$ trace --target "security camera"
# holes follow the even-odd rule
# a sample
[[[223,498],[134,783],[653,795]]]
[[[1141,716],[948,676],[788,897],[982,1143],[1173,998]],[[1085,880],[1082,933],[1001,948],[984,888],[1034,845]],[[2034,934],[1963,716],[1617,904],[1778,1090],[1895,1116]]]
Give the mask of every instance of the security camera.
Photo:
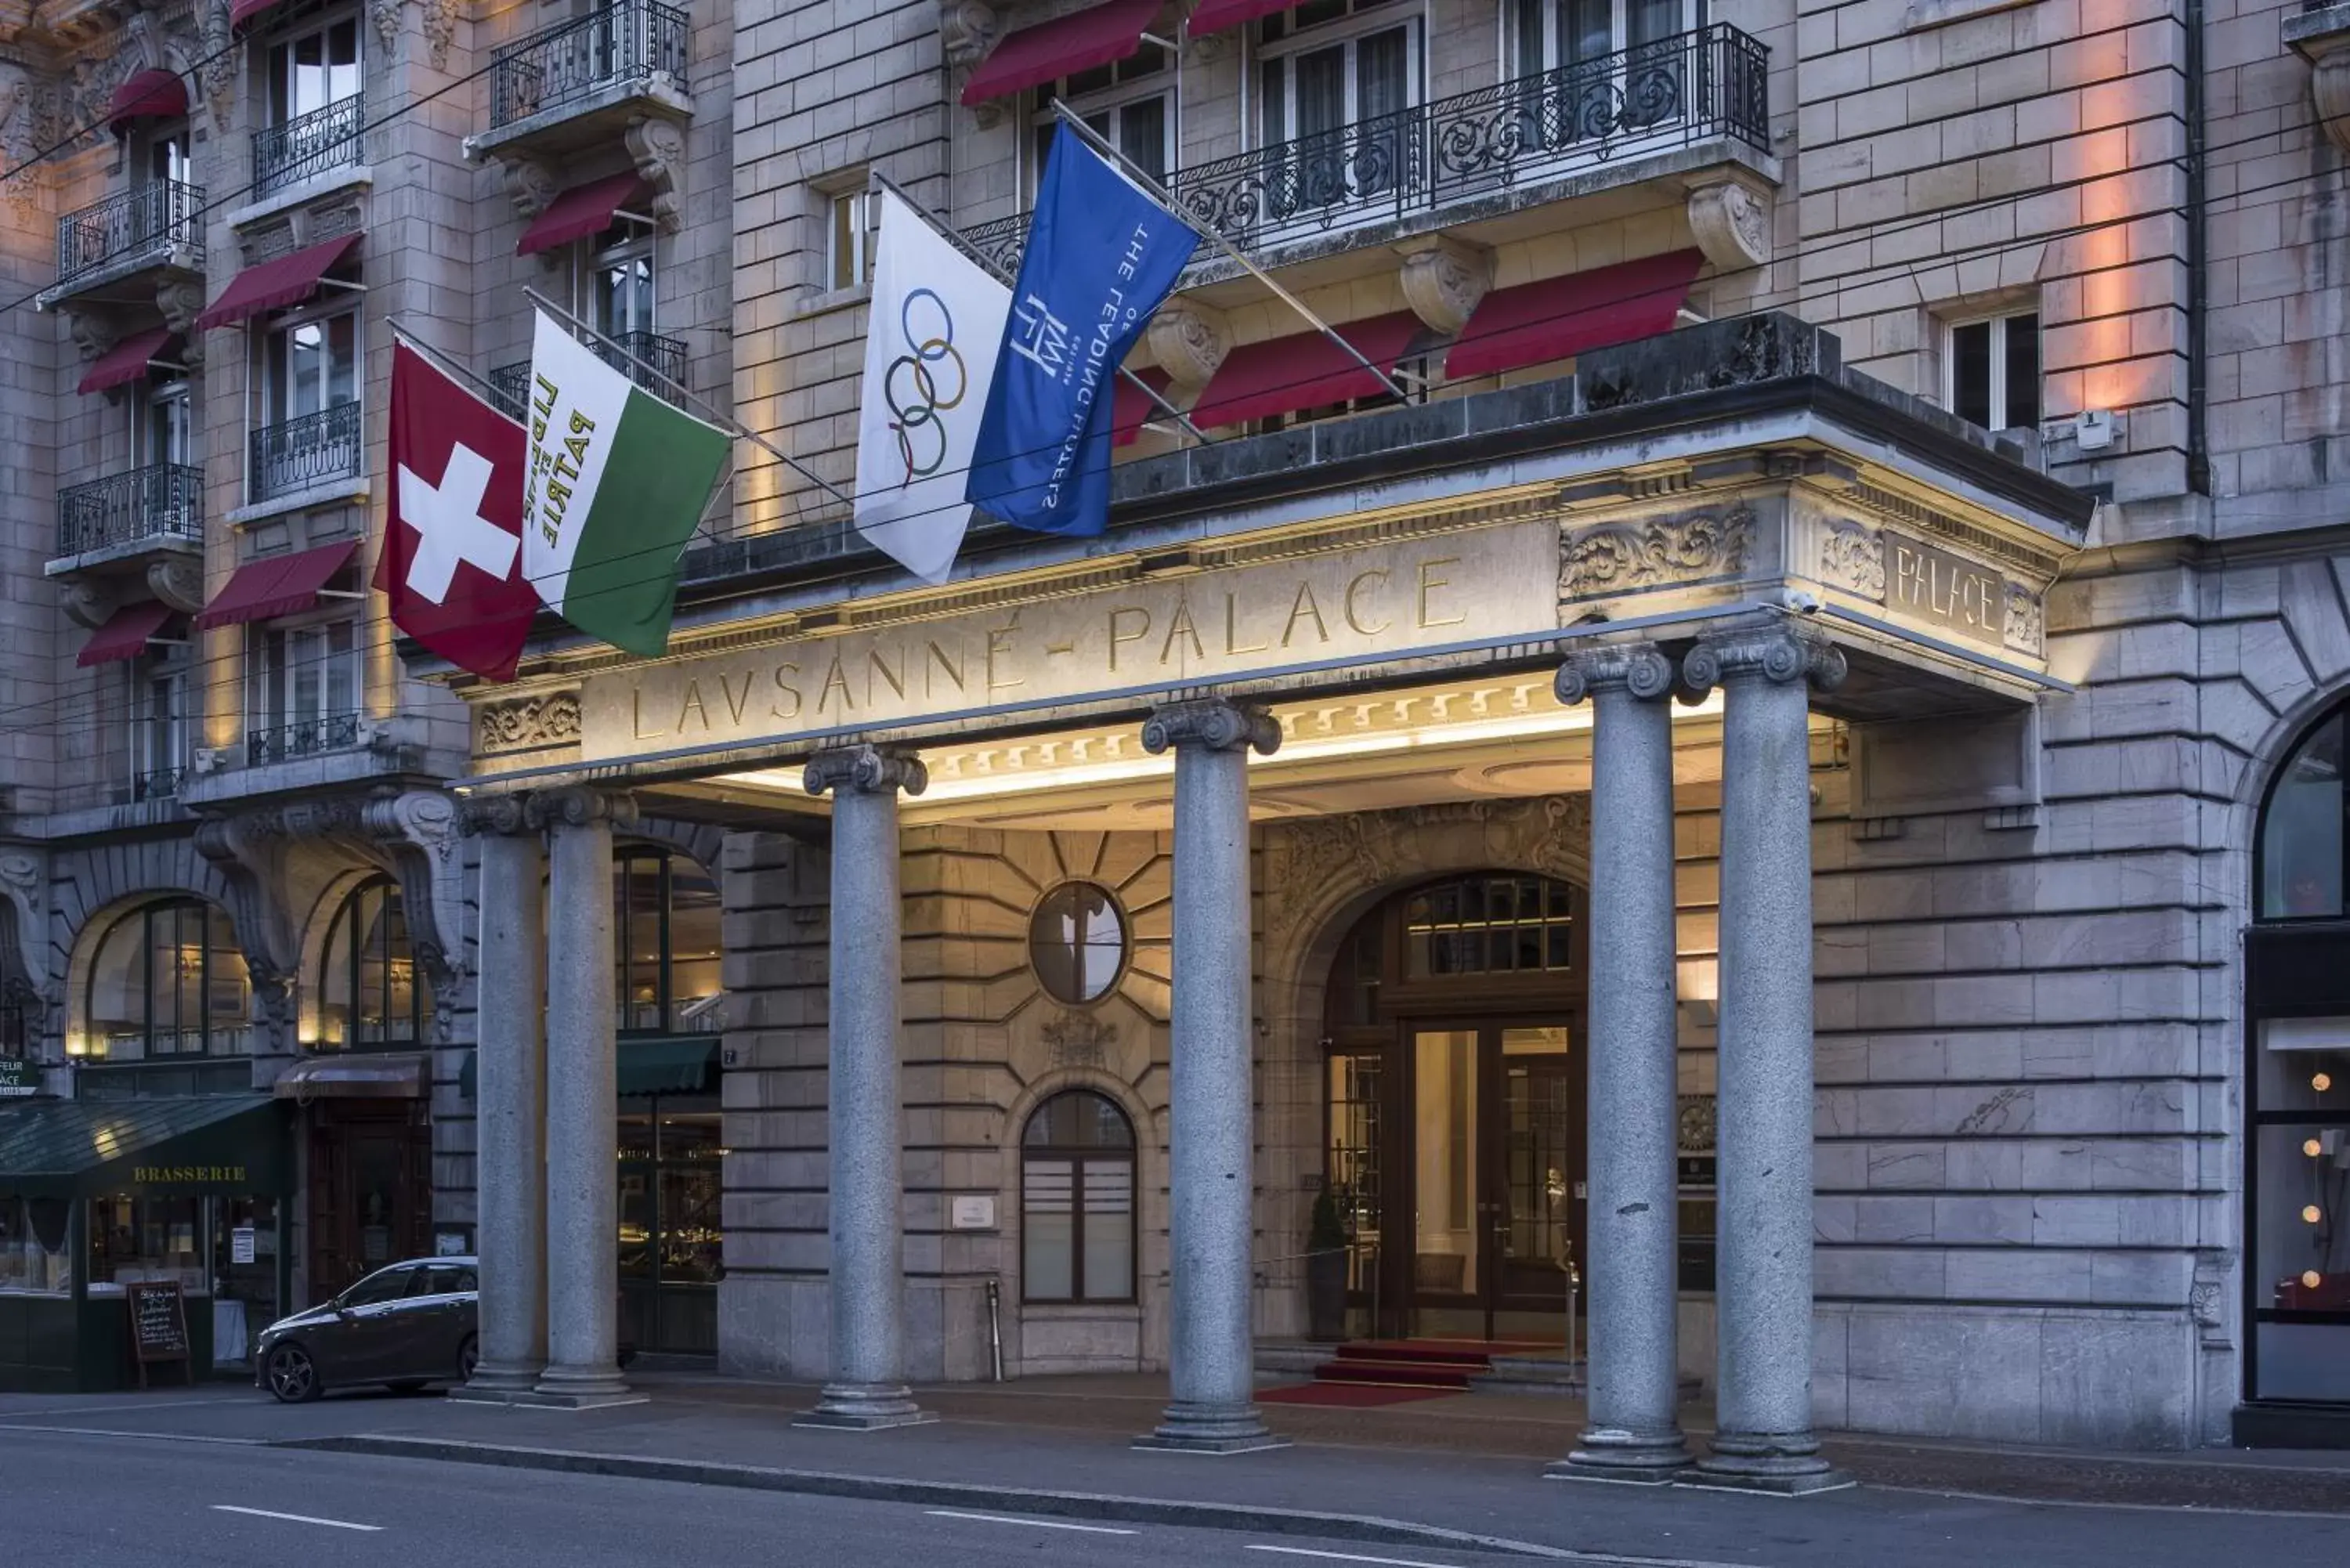
[[[1783,590],[1783,603],[1787,609],[1795,613],[1806,615],[1815,615],[1822,609],[1822,603],[1816,596],[1807,591],[1793,588]]]

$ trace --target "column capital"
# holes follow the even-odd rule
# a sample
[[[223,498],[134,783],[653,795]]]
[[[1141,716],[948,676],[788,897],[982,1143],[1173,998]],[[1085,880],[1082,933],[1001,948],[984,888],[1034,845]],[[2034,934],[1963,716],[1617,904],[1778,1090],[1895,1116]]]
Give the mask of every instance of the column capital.
[[[518,794],[462,797],[458,808],[458,822],[461,832],[467,836],[507,836],[519,834],[536,827],[528,819],[527,796]]]
[[[1146,750],[1155,754],[1175,748],[1193,746],[1211,751],[1232,751],[1253,747],[1261,754],[1271,755],[1277,751],[1281,740],[1279,725],[1259,704],[1223,699],[1201,699],[1172,702],[1154,709],[1142,727],[1141,738]]]
[[[1622,689],[1639,701],[1653,701],[1669,696],[1675,685],[1675,671],[1672,660],[1650,642],[1600,645],[1575,650],[1559,670],[1555,680],[1555,695],[1563,704],[1573,707],[1601,690]]]
[[[1847,670],[1844,654],[1823,635],[1782,620],[1703,636],[1683,660],[1683,678],[1690,688],[1703,693],[1733,676],[1757,675],[1775,684],[1804,680],[1815,690],[1833,691],[1843,682]]]
[[[551,829],[565,826],[586,826],[601,820],[620,830],[633,826],[639,819],[635,797],[627,792],[573,785],[532,794],[526,802],[525,819],[530,826]]]
[[[899,791],[918,796],[927,788],[928,775],[925,764],[911,753],[863,744],[816,753],[806,762],[803,786],[811,794],[853,791],[861,794]]]

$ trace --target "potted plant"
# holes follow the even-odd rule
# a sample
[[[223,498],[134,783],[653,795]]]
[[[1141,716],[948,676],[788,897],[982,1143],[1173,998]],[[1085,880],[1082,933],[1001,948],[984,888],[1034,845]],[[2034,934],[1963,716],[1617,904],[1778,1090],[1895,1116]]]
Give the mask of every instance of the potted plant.
[[[1317,1342],[1337,1342],[1345,1337],[1347,1282],[1348,1239],[1336,1196],[1326,1187],[1315,1198],[1310,1214],[1305,1262],[1310,1338]]]

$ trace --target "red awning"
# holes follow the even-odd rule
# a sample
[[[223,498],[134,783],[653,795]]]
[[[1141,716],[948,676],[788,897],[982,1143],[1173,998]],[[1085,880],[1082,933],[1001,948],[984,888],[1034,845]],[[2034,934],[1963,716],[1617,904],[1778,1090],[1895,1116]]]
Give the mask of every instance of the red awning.
[[[202,331],[234,325],[263,312],[306,301],[316,292],[322,277],[358,244],[362,235],[354,233],[247,268],[236,275],[212,306],[196,317],[195,327]]]
[[[599,233],[610,225],[618,210],[636,204],[650,189],[641,176],[632,171],[573,187],[560,192],[524,232],[515,250],[519,256],[537,254]]]
[[[1188,20],[1187,36],[1197,38],[1289,8],[1296,0],[1202,0]]]
[[[174,612],[170,605],[155,599],[117,608],[84,646],[77,659],[78,667],[87,668],[133,658],[140,654]]]
[[[221,592],[192,620],[193,628],[201,630],[292,615],[315,607],[323,588],[357,552],[359,540],[349,539],[288,555],[251,561],[239,567]]]
[[[1107,0],[1105,4],[1013,32],[1004,37],[972,74],[960,98],[963,106],[972,106],[1133,56],[1139,50],[1142,35],[1162,5],[1164,0]]]
[[[1169,418],[1165,410],[1126,377],[1120,375],[1115,385],[1113,405],[1113,445],[1120,448],[1138,441],[1143,424],[1149,420]],[[1139,379],[1162,395],[1172,381],[1167,371],[1154,367],[1139,371]]]
[[[108,109],[108,127],[118,135],[132,121],[142,119],[164,119],[181,118],[188,113],[188,98],[183,82],[174,72],[157,69],[142,69],[132,74],[114,91]]]
[[[161,358],[177,336],[168,327],[159,327],[123,340],[93,362],[77,385],[81,395],[105,391],[145,377],[153,362]]]
[[[1700,250],[1687,249],[1497,290],[1486,294],[1447,356],[1445,369],[1449,380],[1461,380],[1571,357],[1586,350],[1638,339],[1670,329],[1704,259]]]
[[[284,4],[286,0],[234,0],[229,10],[232,27],[240,28],[254,18]]]
[[[1386,389],[1344,348],[1318,332],[1309,331],[1247,345],[1232,349],[1190,413],[1193,424],[1202,428],[1232,424],[1381,393]],[[1381,317],[1335,325],[1333,329],[1384,371],[1389,372],[1425,327],[1411,311],[1400,311]]]

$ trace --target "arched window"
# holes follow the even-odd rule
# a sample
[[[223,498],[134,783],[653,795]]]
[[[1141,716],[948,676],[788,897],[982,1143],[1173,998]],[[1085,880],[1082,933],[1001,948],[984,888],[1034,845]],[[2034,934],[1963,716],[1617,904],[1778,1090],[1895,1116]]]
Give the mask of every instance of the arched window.
[[[719,1009],[723,947],[720,893],[714,879],[691,857],[659,846],[633,846],[620,848],[615,859],[615,906],[618,1027],[623,1033],[695,1033],[723,1027]]]
[[[432,1011],[431,992],[417,972],[400,886],[390,877],[375,877],[360,885],[347,898],[334,919],[326,944],[319,994],[317,1044],[324,1049],[411,1045],[424,1039]]]
[[[2303,741],[2278,774],[2263,813],[2260,840],[2260,916],[2262,919],[2340,918],[2344,913],[2345,835],[2344,774],[2345,715],[2338,711],[2317,725]]]
[[[100,938],[88,977],[84,1032],[85,1048],[90,1056],[126,1062],[150,1057],[242,1053],[249,1049],[250,978],[231,922],[223,911],[198,899],[172,899],[146,905],[120,917]]]
[[[1135,1297],[1135,1138],[1131,1123],[1113,1100],[1095,1092],[1076,1089],[1049,1097],[1034,1111],[1024,1130],[1022,1197],[1023,1297],[1027,1302],[1126,1302]]]

